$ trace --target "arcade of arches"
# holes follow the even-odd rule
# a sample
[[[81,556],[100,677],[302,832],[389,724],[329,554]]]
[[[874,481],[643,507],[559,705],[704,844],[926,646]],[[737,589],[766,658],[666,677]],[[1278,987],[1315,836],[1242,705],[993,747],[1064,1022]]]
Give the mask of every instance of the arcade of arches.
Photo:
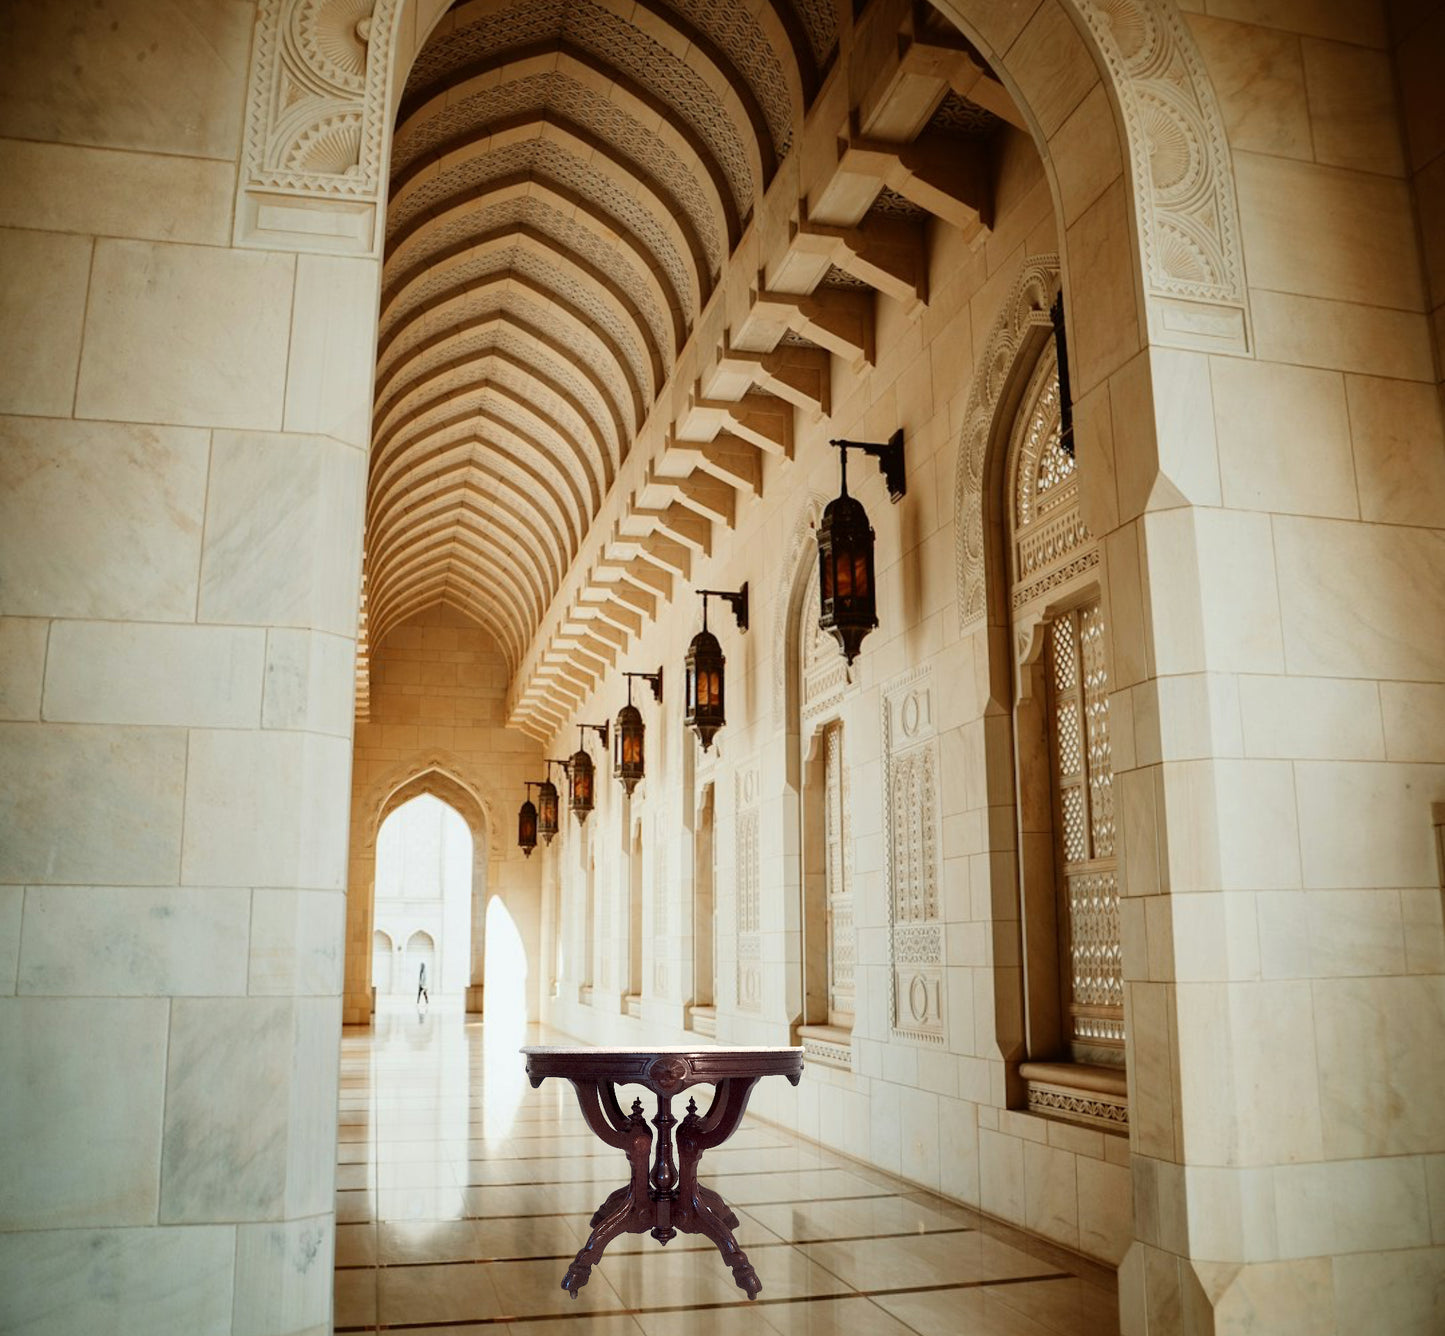
[[[1445,432],[1445,8],[1433,0],[129,0],[19,0],[0,11],[0,1285],[0,1329],[294,1336],[330,1331],[339,1046],[372,1025],[377,830],[407,800],[429,793],[459,813],[473,841],[469,1012],[484,1009],[487,905],[502,908],[525,962],[525,1020],[595,1043],[802,1043],[805,1080],[755,1095],[762,1119],[1115,1269],[1123,1333],[1431,1333],[1445,1329]],[[875,528],[879,623],[850,669],[818,624],[817,525],[839,482],[834,438],[881,442],[902,429],[908,486],[896,505],[872,459],[850,455],[849,485]],[[627,701],[626,673],[663,666],[661,701],[638,683],[647,775],[628,798],[596,738],[597,808],[526,858],[514,840],[524,790]],[[710,625],[726,651],[727,724],[706,752],[683,722],[683,659],[709,591],[747,585],[747,630],[716,600]]]

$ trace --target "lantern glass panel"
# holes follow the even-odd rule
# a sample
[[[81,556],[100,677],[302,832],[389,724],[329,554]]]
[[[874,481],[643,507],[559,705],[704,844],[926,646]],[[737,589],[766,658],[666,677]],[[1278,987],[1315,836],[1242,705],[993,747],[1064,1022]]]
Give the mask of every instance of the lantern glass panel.
[[[528,799],[520,808],[518,822],[518,843],[525,855],[529,857],[537,842],[538,813],[533,803]]]
[[[559,795],[555,786],[549,780],[543,782],[538,789],[538,806],[537,829],[544,840],[549,843],[557,833],[559,821]]]

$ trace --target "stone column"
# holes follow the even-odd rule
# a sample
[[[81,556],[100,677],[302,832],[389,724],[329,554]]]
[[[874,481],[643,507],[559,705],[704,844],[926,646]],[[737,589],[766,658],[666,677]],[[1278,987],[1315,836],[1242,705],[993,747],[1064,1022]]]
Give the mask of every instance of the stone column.
[[[0,110],[0,753],[0,1153],[0,1284],[7,1326],[183,1333],[322,1333],[330,1329],[336,1105],[353,665],[378,268],[376,259],[235,244],[236,193],[257,6],[251,0],[10,6],[0,25],[11,60]]]

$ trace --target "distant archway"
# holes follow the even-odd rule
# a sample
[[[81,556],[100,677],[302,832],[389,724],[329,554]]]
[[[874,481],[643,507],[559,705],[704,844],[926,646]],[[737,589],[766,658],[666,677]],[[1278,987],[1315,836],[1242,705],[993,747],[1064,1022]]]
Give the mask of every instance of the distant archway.
[[[360,810],[367,834],[359,852],[366,864],[374,868],[379,833],[388,816],[411,800],[425,794],[436,798],[459,814],[470,832],[472,843],[470,915],[470,966],[466,989],[466,1011],[477,1015],[483,1011],[485,956],[486,909],[489,892],[488,868],[494,822],[484,798],[461,777],[461,767],[450,758],[434,753],[423,764],[399,767],[373,786]],[[376,925],[376,886],[374,876],[367,879],[366,927],[368,940]],[[366,960],[369,973],[373,962]]]

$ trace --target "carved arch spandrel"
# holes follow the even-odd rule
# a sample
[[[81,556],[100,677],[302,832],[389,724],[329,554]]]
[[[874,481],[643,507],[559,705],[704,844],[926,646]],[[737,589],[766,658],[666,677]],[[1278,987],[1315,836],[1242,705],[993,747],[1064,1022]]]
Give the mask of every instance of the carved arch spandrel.
[[[1022,268],[995,322],[982,356],[978,359],[962,428],[955,478],[955,533],[957,585],[960,626],[966,632],[983,621],[987,613],[987,572],[991,546],[985,525],[983,500],[991,452],[1003,449],[1012,408],[1033,365],[1033,355],[1040,341],[1052,335],[1050,308],[1059,284],[1059,260],[1055,254],[1032,257]]]

